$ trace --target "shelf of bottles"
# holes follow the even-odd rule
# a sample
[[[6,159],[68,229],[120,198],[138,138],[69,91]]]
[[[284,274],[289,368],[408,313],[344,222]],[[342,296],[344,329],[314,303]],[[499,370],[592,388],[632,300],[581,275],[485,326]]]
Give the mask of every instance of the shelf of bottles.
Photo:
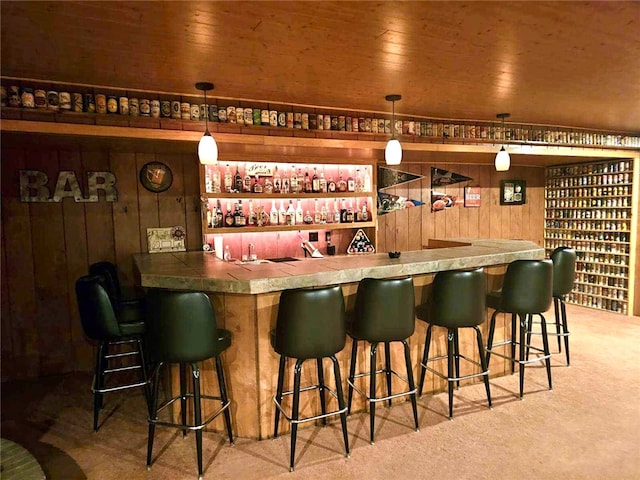
[[[546,171],[545,220],[545,247],[548,255],[558,246],[569,246],[575,249],[577,254],[576,277],[573,290],[567,299],[570,303],[627,314],[629,310],[629,273],[631,227],[633,162],[629,160],[617,160],[596,163],[551,167]]]
[[[371,165],[306,164],[297,166],[286,163],[246,162],[221,162],[217,165],[202,165],[203,191],[202,199],[203,209],[203,233],[208,234],[294,230],[363,228],[375,226],[375,207],[374,203]]]

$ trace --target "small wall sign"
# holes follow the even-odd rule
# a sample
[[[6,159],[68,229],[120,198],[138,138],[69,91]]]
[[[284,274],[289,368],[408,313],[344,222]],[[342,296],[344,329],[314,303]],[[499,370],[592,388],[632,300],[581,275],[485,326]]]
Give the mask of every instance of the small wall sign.
[[[464,189],[464,207],[480,207],[481,203],[481,187],[473,187],[469,186]]]
[[[273,168],[270,164],[252,163],[248,163],[245,168],[246,174],[251,177],[258,176],[267,176],[265,177],[273,176]]]
[[[526,203],[526,182],[523,180],[502,180],[500,183],[500,205],[521,205]]]
[[[185,229],[181,226],[173,226],[175,227],[153,228],[147,228],[148,250],[151,253],[185,251]]]
[[[49,179],[47,173],[37,170],[20,170],[20,198],[22,202],[61,202],[64,198],[71,197],[78,203],[99,201],[99,190],[103,191],[107,202],[114,202],[118,200],[115,175],[110,172],[87,172],[88,197],[84,195],[81,189],[75,171],[59,171],[53,195],[48,185]]]
[[[163,192],[169,189],[173,181],[173,176],[169,167],[161,162],[149,162],[142,167],[139,173],[139,179],[144,188],[154,193],[158,193]]]

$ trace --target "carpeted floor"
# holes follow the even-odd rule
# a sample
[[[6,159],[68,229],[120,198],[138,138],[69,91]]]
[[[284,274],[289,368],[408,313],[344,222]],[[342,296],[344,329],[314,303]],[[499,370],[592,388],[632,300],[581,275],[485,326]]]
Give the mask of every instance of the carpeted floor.
[[[348,421],[352,458],[345,459],[339,423],[300,430],[295,473],[288,473],[289,435],[259,442],[240,438],[231,448],[222,434],[204,432],[205,479],[394,479],[579,479],[616,480],[640,478],[640,318],[617,315],[568,305],[571,333],[572,367],[564,367],[564,355],[553,355],[553,391],[547,389],[545,369],[538,367],[527,368],[524,401],[517,399],[518,375],[491,380],[494,409],[488,410],[482,384],[464,386],[455,393],[453,422],[446,417],[447,394],[426,395],[419,399],[420,432],[413,432],[409,402],[378,410],[375,445],[368,444],[368,414],[353,414]],[[2,384],[2,436],[23,445],[36,457],[50,480],[197,479],[193,434],[184,439],[171,429],[158,428],[154,451],[155,463],[149,472],[146,468],[147,427],[142,396],[111,394],[107,406],[111,414],[98,433],[93,433],[89,375],[79,374]]]

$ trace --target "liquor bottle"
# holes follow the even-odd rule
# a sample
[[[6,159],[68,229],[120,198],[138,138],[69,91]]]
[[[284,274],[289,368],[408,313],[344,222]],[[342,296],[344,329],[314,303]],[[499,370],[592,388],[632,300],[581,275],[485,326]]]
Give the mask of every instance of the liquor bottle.
[[[213,222],[213,214],[212,209],[208,203],[207,205],[206,216],[207,224],[208,228],[212,228],[214,227]]]
[[[290,180],[288,176],[285,171],[285,175],[282,179],[281,193],[289,194],[291,190],[290,181]]]
[[[255,179],[253,186],[253,192],[256,193],[261,193],[263,192],[263,188],[261,183],[260,183],[258,175],[257,176],[256,174]]]
[[[302,224],[303,222],[303,217],[304,217],[300,199],[297,200],[297,205],[295,214],[296,224]]]
[[[327,191],[330,193],[334,193],[336,190],[336,184],[333,180],[333,178],[331,175],[329,178],[329,181],[327,185]]]
[[[224,227],[224,216],[221,208],[221,204],[219,199],[218,198],[215,214],[216,218],[217,217],[215,221],[215,226],[216,228],[220,228]]]
[[[245,164],[245,175],[243,181],[243,191],[247,193],[253,192],[252,191],[252,181],[251,177],[248,172],[248,169]]]
[[[295,225],[296,221],[296,216],[294,208],[292,202],[292,200],[289,200],[289,204],[288,208],[286,212],[286,224],[289,225]]]
[[[320,224],[321,222],[321,213],[318,206],[318,199],[315,199],[314,202],[314,223],[316,224]]]
[[[362,222],[366,222],[369,221],[369,212],[367,206],[367,202],[368,201],[364,200],[362,205],[361,214],[362,218]]]
[[[228,163],[227,165],[226,163],[226,167],[224,175],[224,182],[225,192],[227,193],[231,193],[233,189],[233,176]]]
[[[334,216],[329,205],[329,200],[325,199],[325,203],[324,210],[326,213],[326,223],[330,224],[334,222]]]
[[[353,207],[352,200],[350,200],[348,210],[347,208],[347,212],[346,219],[347,223],[353,223],[354,221],[354,212]]]
[[[304,216],[303,221],[306,224],[312,224],[313,222],[313,218],[309,210],[307,210]]]
[[[205,166],[205,192],[209,193],[213,193],[213,182],[212,178],[211,173],[208,166]]]
[[[225,227],[233,227],[234,225],[234,216],[233,212],[231,208],[231,201],[227,202],[227,209],[224,221],[225,223]]]
[[[351,192],[355,192],[355,180],[351,174],[351,172],[349,172],[349,176],[347,180],[347,191]]]
[[[346,200],[344,199],[342,199],[342,207],[340,211],[340,223],[347,223],[347,215]]]
[[[221,191],[220,172],[218,167],[214,165],[213,169],[212,180],[212,193],[220,193]]]
[[[237,227],[242,227],[246,226],[246,218],[244,214],[242,204],[242,200],[239,200],[234,213],[234,226]]]
[[[336,186],[337,191],[342,193],[347,191],[347,183],[344,179],[342,173],[340,173],[339,178],[339,180]]]
[[[321,208],[320,218],[320,222],[318,223],[325,224],[327,223],[327,214],[326,199],[325,202]]]
[[[308,171],[305,172],[304,183],[304,192],[307,193],[312,193],[312,182]]]
[[[278,212],[278,223],[281,225],[286,225],[286,211],[283,204],[283,200],[281,200],[280,204],[280,208]]]
[[[334,218],[333,223],[340,223],[341,221],[341,212],[339,208],[338,207],[338,201],[339,200],[335,199],[334,204],[334,209],[333,214]]]
[[[298,193],[298,183],[297,176],[295,168],[295,166],[292,166],[291,170],[290,185],[290,189],[291,193]]]
[[[302,174],[301,168],[298,169],[297,178],[297,182],[298,188],[297,192],[299,193],[304,192],[304,177]]]
[[[253,207],[252,201],[250,198],[249,203],[249,211],[247,220],[247,224],[253,227],[256,223],[256,213],[254,212]]]
[[[371,176],[370,176],[368,167],[365,167],[365,171],[363,181],[363,191],[366,192],[371,192],[372,190]]]
[[[320,191],[320,180],[317,174],[317,169],[318,168],[314,167],[312,179],[311,178],[312,186],[312,192],[315,193],[319,193]]]
[[[265,184],[263,190],[264,193],[269,194],[273,193],[274,187],[272,182],[270,178],[266,176],[265,180]]]
[[[356,208],[356,209],[354,212],[354,217],[355,222],[362,222],[362,211],[360,208]],[[356,207],[357,205],[357,200],[356,202]]]
[[[243,190],[243,177],[240,175],[237,163],[236,166],[236,171],[234,177],[234,188],[236,192],[242,192]]]
[[[273,183],[273,193],[280,193],[282,186],[282,182],[280,174],[277,165],[276,165],[274,170]]]
[[[324,171],[323,170],[320,174],[319,183],[319,192],[322,193],[326,193],[327,191],[327,183],[324,175]]]
[[[362,192],[363,190],[363,184],[362,179],[360,173],[360,169],[356,169],[355,184],[355,191],[358,192]]]
[[[279,216],[278,211],[276,207],[275,200],[272,200],[272,206],[270,212],[270,224],[273,225],[278,225],[279,223]]]

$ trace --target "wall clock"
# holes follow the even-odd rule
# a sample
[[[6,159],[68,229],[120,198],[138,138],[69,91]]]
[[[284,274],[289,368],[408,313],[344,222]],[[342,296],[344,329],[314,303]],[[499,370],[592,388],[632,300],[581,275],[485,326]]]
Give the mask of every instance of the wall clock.
[[[169,189],[173,181],[173,176],[169,167],[161,162],[147,162],[141,169],[139,173],[139,179],[142,185],[148,190],[154,193],[158,193],[163,192]]]

